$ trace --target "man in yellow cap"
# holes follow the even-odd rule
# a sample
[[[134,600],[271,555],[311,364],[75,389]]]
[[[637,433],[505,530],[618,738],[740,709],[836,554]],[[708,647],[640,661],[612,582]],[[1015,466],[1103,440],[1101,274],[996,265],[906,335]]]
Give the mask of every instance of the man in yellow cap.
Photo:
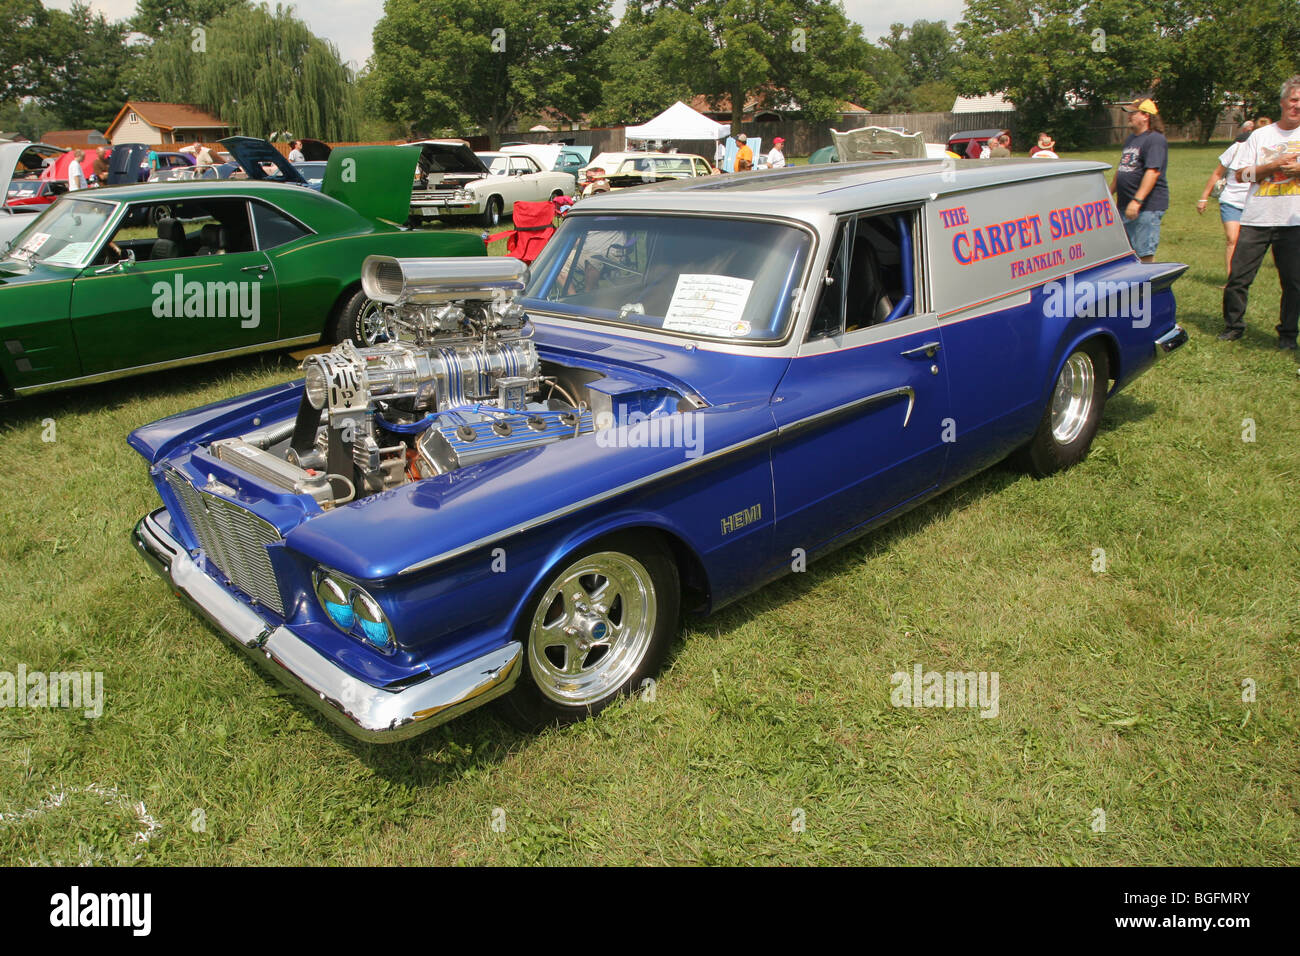
[[[1151,98],[1140,98],[1124,109],[1129,115],[1130,134],[1123,144],[1121,157],[1111,183],[1130,243],[1143,262],[1153,262],[1160,235],[1161,220],[1169,205],[1169,192],[1166,174],[1168,158],[1168,148],[1157,106]]]

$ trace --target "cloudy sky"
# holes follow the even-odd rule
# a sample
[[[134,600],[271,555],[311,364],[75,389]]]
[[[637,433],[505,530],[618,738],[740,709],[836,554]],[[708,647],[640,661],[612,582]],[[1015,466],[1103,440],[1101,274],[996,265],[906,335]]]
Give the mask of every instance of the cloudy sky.
[[[311,0],[311,2],[294,4],[297,14],[316,34],[329,39],[339,48],[343,58],[355,68],[363,67],[371,52],[371,35],[374,24],[383,14],[383,0]],[[848,16],[864,26],[865,35],[874,42],[887,33],[891,22],[902,20],[909,23],[916,19],[945,20],[951,25],[959,19],[964,5],[963,0],[911,0],[902,13],[898,5],[880,0],[843,0]],[[136,0],[90,0],[90,5],[112,19],[126,19],[134,13]],[[73,0],[45,0],[46,6],[68,9]],[[615,0],[616,13],[622,8],[622,0]]]

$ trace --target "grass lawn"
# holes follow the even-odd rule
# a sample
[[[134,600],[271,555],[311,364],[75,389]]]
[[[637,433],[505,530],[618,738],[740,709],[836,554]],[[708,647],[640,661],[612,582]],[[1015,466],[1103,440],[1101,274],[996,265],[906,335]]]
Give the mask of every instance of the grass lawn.
[[[1272,348],[1280,289],[1270,261],[1255,282],[1245,340],[1219,344],[1223,243],[1217,214],[1193,211],[1219,147],[1171,149],[1172,196],[1158,257],[1193,266],[1175,287],[1190,343],[1111,401],[1090,458],[1076,469],[1040,482],[999,466],[872,535],[710,618],[689,620],[652,701],[632,699],[581,725],[527,737],[481,710],[410,742],[379,749],[354,742],[273,684],[182,606],[132,551],[127,532],[158,500],[126,432],[155,418],[294,377],[297,363],[282,354],[232,361],[48,396],[0,408],[0,610],[10,623],[0,641],[0,670],[104,672],[104,715],[36,708],[0,710],[0,863],[291,864],[569,863],[1300,864],[1300,606],[1297,601],[1300,461],[1297,360]],[[891,707],[891,673],[922,669],[999,672],[1000,712]],[[1119,149],[1088,155],[1113,163]]]

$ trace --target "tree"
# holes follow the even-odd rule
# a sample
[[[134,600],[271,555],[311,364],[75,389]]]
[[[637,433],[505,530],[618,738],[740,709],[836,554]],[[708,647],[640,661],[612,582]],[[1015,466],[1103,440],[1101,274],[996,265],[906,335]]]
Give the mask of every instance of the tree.
[[[48,49],[60,51],[59,62],[50,72],[37,95],[42,104],[58,116],[65,128],[104,130],[119,111],[128,94],[126,79],[133,54],[126,44],[127,27],[125,23],[108,21],[102,13],[94,12],[87,3],[76,0],[68,12],[53,10],[45,39]]]
[[[610,29],[610,0],[428,0],[386,0],[384,16],[374,27],[374,53],[368,66],[373,78],[371,105],[413,133],[480,128],[495,138],[521,115],[550,108],[574,116],[593,107],[599,98],[601,80],[595,55]]]
[[[136,15],[129,21],[131,29],[156,39],[177,27],[205,26],[231,11],[235,6],[247,6],[247,0],[137,0]]]
[[[1064,145],[1080,145],[1086,140],[1092,110],[1071,108],[1071,99],[1090,107],[1130,96],[1134,91],[1149,90],[1159,78],[1165,57],[1154,5],[1150,0],[1093,0],[1083,5],[1074,0],[968,0],[963,21],[955,27],[963,49],[962,68],[957,74],[958,91],[969,96],[1001,91],[1015,104],[1022,120],[1033,130],[1048,129]]]
[[[725,96],[730,100],[733,126],[740,124],[747,99],[767,93],[770,107],[798,108],[812,120],[825,120],[838,111],[844,99],[873,99],[877,86],[864,67],[871,48],[861,36],[861,27],[849,21],[835,0],[767,0],[757,3],[746,0],[629,0],[624,18],[611,41],[610,72],[603,115],[616,120],[644,119],[646,113],[668,106],[684,92],[703,93],[715,102]]]
[[[206,25],[201,45],[187,24],[174,25],[152,43],[135,73],[132,96],[193,104],[218,116],[245,135],[264,137],[279,133],[342,141],[356,140],[360,107],[351,71],[341,61],[336,47],[315,35],[288,7],[278,5],[274,13],[265,8],[238,4]]]
[[[907,27],[901,23],[891,23],[889,36],[880,38],[881,45],[896,55],[907,78],[915,88],[927,83],[950,81],[959,61],[957,38],[949,29],[945,21],[929,21],[920,18]],[[952,107],[950,102],[944,109]]]

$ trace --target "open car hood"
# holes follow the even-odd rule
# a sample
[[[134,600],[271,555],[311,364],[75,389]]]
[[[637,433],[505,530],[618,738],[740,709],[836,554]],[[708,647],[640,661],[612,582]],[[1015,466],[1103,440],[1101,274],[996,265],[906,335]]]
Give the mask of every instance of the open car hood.
[[[125,144],[114,146],[110,154],[107,185],[130,185],[140,182],[140,167],[146,160],[151,147],[143,144]]]
[[[242,136],[232,136],[219,141],[231,154],[250,180],[258,180],[293,183],[306,186],[307,182],[285,157],[266,140]],[[268,175],[262,168],[263,163],[272,164],[279,172],[275,175]]]
[[[404,222],[409,216],[415,156],[407,146],[352,146],[334,148],[330,154],[321,188],[322,193],[344,203],[366,218],[398,224]]]
[[[420,147],[419,169],[422,174],[469,173],[482,176],[490,175],[488,169],[468,145],[457,141],[426,141],[406,145]]]
[[[837,151],[840,162],[848,162],[913,158],[926,158],[925,142],[922,133],[905,134],[879,127],[871,126],[843,132],[831,128],[832,139]]]

